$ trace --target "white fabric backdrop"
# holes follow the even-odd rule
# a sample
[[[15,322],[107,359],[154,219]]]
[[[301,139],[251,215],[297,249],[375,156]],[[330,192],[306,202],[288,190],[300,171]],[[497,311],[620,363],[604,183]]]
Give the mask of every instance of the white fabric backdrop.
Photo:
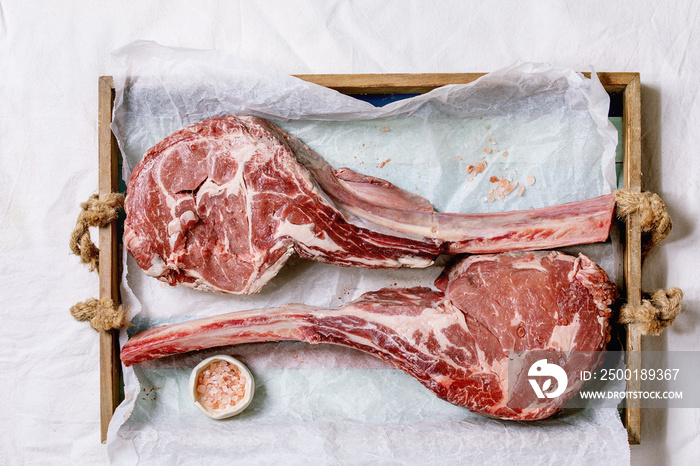
[[[548,62],[586,71],[591,64],[599,71],[639,71],[642,77],[644,188],[662,195],[676,224],[672,236],[646,259],[643,272],[644,290],[678,286],[685,290],[684,312],[664,336],[644,338],[644,348],[660,350],[700,350],[700,286],[694,269],[699,261],[697,219],[700,215],[698,188],[700,160],[694,153],[700,142],[700,117],[697,80],[700,69],[700,36],[697,28],[700,3],[689,0],[658,5],[654,2],[466,1],[421,2],[255,1],[125,1],[28,2],[0,0],[0,284],[0,315],[4,324],[0,345],[0,452],[7,463],[106,464],[106,449],[99,441],[99,396],[97,335],[84,324],[74,322],[67,311],[73,303],[97,295],[97,277],[69,253],[67,243],[81,203],[97,190],[97,77],[112,73],[111,51],[136,39],[154,40],[164,45],[223,50],[289,73],[464,72],[494,70],[519,60]],[[663,411],[648,410],[643,413],[643,444],[631,448],[633,464],[692,464],[700,455],[700,408]]]

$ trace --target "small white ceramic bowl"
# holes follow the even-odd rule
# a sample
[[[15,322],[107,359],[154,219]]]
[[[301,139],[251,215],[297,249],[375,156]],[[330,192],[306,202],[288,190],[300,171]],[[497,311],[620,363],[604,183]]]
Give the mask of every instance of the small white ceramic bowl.
[[[215,355],[202,361],[192,370],[189,381],[190,393],[195,405],[208,416],[217,420],[231,417],[243,411],[251,403],[254,393],[254,381],[252,375],[246,366],[236,359],[227,355]],[[200,374],[211,362],[222,360],[234,365],[239,369],[241,373],[245,378],[245,393],[242,399],[236,404],[230,408],[221,410],[210,409],[202,402],[200,402],[200,398],[197,392],[197,382]]]

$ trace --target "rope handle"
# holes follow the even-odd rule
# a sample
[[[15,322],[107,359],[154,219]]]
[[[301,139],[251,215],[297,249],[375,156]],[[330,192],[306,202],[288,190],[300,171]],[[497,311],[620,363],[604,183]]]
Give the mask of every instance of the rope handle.
[[[81,262],[89,265],[90,271],[98,270],[99,263],[99,249],[91,240],[89,227],[102,227],[118,219],[120,210],[124,207],[124,195],[117,193],[110,193],[101,197],[94,193],[87,201],[81,204],[81,210],[70,238],[69,247],[74,254],[80,256]],[[128,324],[126,317],[128,310],[121,305],[117,306],[111,299],[97,299],[91,298],[84,302],[80,302],[71,307],[70,312],[76,320],[83,322],[87,321],[96,331],[107,331],[113,329],[118,329]]]
[[[634,306],[627,304],[623,305],[620,310],[619,322],[625,324],[638,324],[643,335],[660,335],[665,328],[670,326],[681,311],[681,302],[684,294],[680,288],[674,287],[667,290],[658,290],[648,296],[648,299],[642,299],[639,306]]]
[[[636,192],[628,190],[619,190],[615,192],[616,208],[618,217],[626,219],[635,212],[639,215],[642,234],[642,257],[661,242],[672,232],[672,221],[663,201],[657,194],[649,192]],[[625,304],[621,307],[618,322],[625,324],[637,324],[642,334],[647,335],[660,335],[664,329],[672,324],[681,311],[681,302],[684,294],[680,288],[674,287],[667,290],[658,290],[642,299],[640,305],[636,306]]]
[[[93,194],[87,201],[81,204],[82,209],[77,219],[75,227],[71,235],[69,245],[72,252],[80,257],[82,263],[89,264],[91,271],[97,270],[99,263],[99,250],[92,241],[90,236],[89,227],[102,227],[117,219],[119,215],[119,211],[124,208],[124,195],[117,193],[110,193],[100,198],[97,194]]]
[[[672,229],[672,222],[665,205],[663,201],[657,194],[649,192],[635,192],[623,189],[615,191],[616,208],[618,217],[622,219],[626,219],[632,214],[637,212],[640,216],[640,222],[643,235],[642,250],[642,256],[644,256],[653,248],[666,238],[670,233]]]
[[[118,329],[128,324],[126,317],[128,310],[121,305],[116,306],[112,299],[104,299],[100,300],[91,298],[84,302],[80,302],[71,307],[70,311],[72,316],[77,320],[83,322],[89,322],[92,327],[98,331],[107,331],[113,329]]]

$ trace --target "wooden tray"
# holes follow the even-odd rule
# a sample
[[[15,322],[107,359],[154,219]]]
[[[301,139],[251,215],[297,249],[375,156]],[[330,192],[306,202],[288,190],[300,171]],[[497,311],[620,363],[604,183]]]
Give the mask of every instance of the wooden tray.
[[[441,86],[451,84],[470,83],[486,73],[456,73],[452,74],[362,74],[342,75],[332,74],[298,75],[301,79],[328,87],[351,95],[415,94],[424,93]],[[623,125],[623,187],[636,192],[641,192],[641,88],[639,73],[596,73],[608,93],[621,96]],[[119,163],[120,155],[116,141],[110,129],[114,97],[114,88],[112,76],[99,77],[98,137],[99,141],[99,196],[119,191]],[[108,425],[121,397],[122,387],[118,332],[100,332],[101,441],[105,443]],[[119,225],[113,223],[99,230],[99,297],[112,299],[120,304],[119,287],[121,273]],[[624,239],[624,287],[623,294],[630,305],[639,306],[641,298],[641,232],[639,218],[635,213],[626,224]],[[627,429],[629,444],[639,444],[641,440],[641,409],[640,400],[627,400],[623,412],[623,421]],[[624,329],[627,365],[632,370],[641,369],[641,334],[632,324]],[[641,381],[627,381],[627,391],[641,391]]]

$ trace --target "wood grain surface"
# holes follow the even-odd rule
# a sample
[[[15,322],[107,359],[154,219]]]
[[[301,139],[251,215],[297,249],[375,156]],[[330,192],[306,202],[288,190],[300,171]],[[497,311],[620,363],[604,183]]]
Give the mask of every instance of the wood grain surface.
[[[110,128],[114,96],[112,79],[100,78],[98,85],[98,97],[99,191],[100,198],[109,193],[118,192],[120,175],[119,170],[119,153],[116,142]],[[100,383],[101,441],[105,444],[109,422],[120,401],[121,388],[118,331],[99,331]],[[119,227],[115,221],[99,229],[99,299],[110,298],[117,306],[120,302],[119,285],[120,281],[119,240]]]

